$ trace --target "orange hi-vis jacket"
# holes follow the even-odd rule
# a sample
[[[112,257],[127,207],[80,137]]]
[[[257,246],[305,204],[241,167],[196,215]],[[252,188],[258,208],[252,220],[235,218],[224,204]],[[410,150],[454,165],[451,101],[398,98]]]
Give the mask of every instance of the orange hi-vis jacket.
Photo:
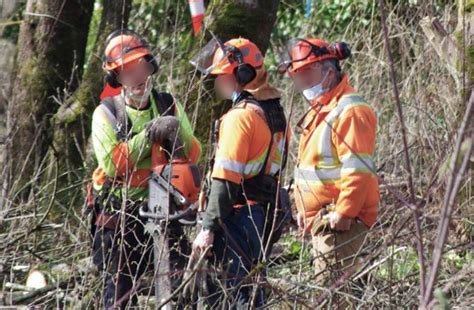
[[[375,166],[373,160],[375,146],[377,118],[372,108],[348,83],[348,78],[345,74],[340,83],[328,93],[318,98],[301,123],[303,131],[300,139],[298,159],[295,171],[295,199],[298,212],[306,217],[306,231],[310,230],[314,219],[322,207],[334,203],[336,212],[350,218],[357,218],[370,227],[375,223],[378,211],[379,189]]]
[[[266,122],[263,110],[249,100],[244,100],[222,116],[220,121],[217,146],[214,165],[211,177],[229,181],[238,184],[244,179],[248,179],[258,175],[264,164],[267,152],[270,145],[271,132]],[[284,133],[278,131],[274,136],[271,151],[265,169],[266,175],[275,175],[279,172],[285,145]]]

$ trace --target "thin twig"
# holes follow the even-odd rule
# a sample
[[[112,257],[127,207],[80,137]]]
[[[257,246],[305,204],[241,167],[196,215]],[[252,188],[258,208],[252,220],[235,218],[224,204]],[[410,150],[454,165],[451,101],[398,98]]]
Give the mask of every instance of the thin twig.
[[[411,199],[411,203],[416,205],[416,209],[413,212],[417,245],[418,256],[420,265],[420,302],[425,291],[425,272],[424,249],[422,235],[420,227],[419,208],[418,204],[415,204],[415,199],[416,199],[409,153],[406,130],[400,99],[395,72],[393,57],[392,57],[387,25],[383,0],[379,0],[381,20],[383,31],[385,47],[390,68],[390,74],[392,85],[393,93],[395,100],[398,115],[401,127],[401,131],[405,157],[406,164],[406,168],[408,172],[408,181]]]
[[[467,169],[472,151],[473,147],[472,138],[472,114],[474,102],[474,92],[471,92],[471,94],[462,123],[459,128],[458,135],[454,152],[452,156],[450,165],[452,172],[449,178],[446,192],[438,226],[438,233],[434,245],[432,262],[428,279],[426,291],[423,299],[423,303],[426,307],[431,301],[433,292],[443,253],[443,248],[447,239],[454,204],[456,200],[457,194],[460,187],[462,178]],[[456,165],[466,131],[471,134],[471,141],[468,149],[464,155],[462,162],[458,169],[456,169]]]

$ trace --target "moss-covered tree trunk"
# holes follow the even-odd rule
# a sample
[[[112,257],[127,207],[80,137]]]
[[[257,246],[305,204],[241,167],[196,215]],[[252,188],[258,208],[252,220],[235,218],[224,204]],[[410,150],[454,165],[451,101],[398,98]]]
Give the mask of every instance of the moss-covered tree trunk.
[[[57,98],[61,98],[75,89],[82,70],[88,31],[93,9],[94,0],[28,0],[20,30],[18,45],[17,65],[13,81],[12,94],[8,107],[8,132],[6,158],[5,162],[9,165],[9,171],[4,186],[14,191],[22,188],[21,197],[25,198],[41,173],[43,160],[51,141],[52,131],[49,120],[58,108]]]
[[[91,127],[91,117],[95,108],[99,103],[99,97],[101,92],[104,87],[104,73],[102,67],[102,57],[105,46],[105,42],[109,33],[117,29],[126,28],[130,13],[132,0],[102,0],[101,6],[102,10],[96,37],[81,83],[77,89],[73,94],[59,109],[52,119],[52,124],[54,131],[53,151],[51,155],[55,156],[59,161],[60,170],[68,173],[61,177],[61,186],[65,187],[70,186],[84,177],[84,171],[87,155],[86,147]],[[66,192],[66,199],[69,194]],[[61,196],[57,198],[61,201]]]
[[[264,53],[268,47],[271,33],[274,25],[279,4],[279,0],[216,0],[211,2],[208,11],[216,15],[210,17],[210,22],[208,27],[223,40],[228,40],[240,36],[247,38],[254,42]]]
[[[55,128],[54,146],[61,158],[67,158],[67,169],[72,172],[82,169],[86,160],[85,152],[90,134],[91,115],[98,102],[98,97],[104,85],[100,59],[94,57],[89,63],[82,82],[75,94],[66,104],[62,106],[54,118]],[[253,41],[261,48],[263,52],[267,49],[274,23],[275,23],[279,0],[212,0],[206,10],[208,15],[207,19],[208,27],[223,40],[227,40],[231,38],[240,36],[245,37]],[[101,55],[104,48],[103,44],[107,33],[114,29],[127,24],[131,1],[124,3],[120,1],[104,0],[103,6],[104,10],[101,24],[94,50],[94,55]],[[209,98],[200,98],[201,102],[199,112],[199,125],[196,129],[198,134],[202,141],[206,141],[212,121],[221,114],[224,107],[222,102],[211,105],[207,104]],[[198,97],[196,92],[188,98],[183,98],[189,101]],[[189,72],[188,66],[181,72]],[[209,37],[209,33],[203,33],[207,38]]]
[[[462,56],[458,58],[457,68],[463,75],[462,79],[464,83],[462,93],[464,98],[464,102],[468,102],[469,97],[474,85],[474,1],[472,0],[468,1],[458,0],[458,24],[455,33],[456,41],[462,55]]]
[[[263,53],[267,50],[275,21],[280,0],[212,0],[206,11],[208,15],[205,21],[207,27],[222,40],[226,41],[232,38],[243,37],[252,41],[260,48]],[[197,103],[198,108],[197,112],[198,116],[198,121],[195,129],[198,136],[202,142],[208,141],[210,129],[214,120],[218,118],[229,107],[223,102],[216,102],[215,99],[208,95],[200,95],[212,93],[207,91],[211,89],[213,84],[208,81],[203,86],[206,91],[193,91],[187,99],[189,103]],[[206,42],[212,37],[206,32],[202,34],[206,37],[202,42]],[[198,37],[197,41],[201,41]],[[199,49],[198,45],[195,49]]]
[[[419,22],[425,35],[440,58],[443,61],[455,82],[458,90],[464,97],[464,102],[467,102],[473,85],[474,77],[474,1],[470,1],[458,0],[458,18],[456,28],[452,34],[449,34],[437,17],[426,17]],[[460,107],[462,112],[464,107]]]

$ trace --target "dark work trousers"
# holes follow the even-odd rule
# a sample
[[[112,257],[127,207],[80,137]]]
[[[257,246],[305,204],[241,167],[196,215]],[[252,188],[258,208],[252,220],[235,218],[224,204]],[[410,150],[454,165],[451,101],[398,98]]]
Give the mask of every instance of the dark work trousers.
[[[115,229],[97,227],[93,240],[93,262],[104,275],[103,302],[103,307],[107,309],[114,307],[124,309],[128,306],[134,306],[137,302],[137,292],[140,288],[138,281],[144,272],[153,268],[153,240],[150,234],[145,233],[146,220],[138,216],[138,207],[134,207],[125,217],[125,223],[123,231],[120,222]],[[186,264],[186,258],[190,253],[190,245],[184,235],[183,229],[179,223],[170,223],[167,228],[170,250],[170,268],[173,274],[171,281],[176,287],[179,282]]]
[[[258,274],[252,275],[249,279],[249,275],[262,257],[265,244],[262,240],[265,222],[265,213],[264,208],[260,205],[255,205],[250,207],[246,206],[234,210],[230,216],[223,220],[223,228],[215,233],[215,237],[213,249],[217,263],[221,264],[225,273],[223,277],[229,294],[231,299],[225,302],[233,309],[247,309],[250,305],[254,287],[252,281]],[[224,302],[223,298],[224,294],[217,292],[210,293],[209,303],[213,307]],[[254,305],[257,307],[261,306],[265,303],[263,288],[260,287],[257,291]],[[227,308],[227,304],[222,306]]]

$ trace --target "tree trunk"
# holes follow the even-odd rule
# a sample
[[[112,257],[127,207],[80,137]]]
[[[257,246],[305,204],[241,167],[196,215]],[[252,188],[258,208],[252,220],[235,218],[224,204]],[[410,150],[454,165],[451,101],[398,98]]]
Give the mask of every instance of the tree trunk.
[[[261,49],[263,53],[267,50],[272,30],[274,25],[280,0],[234,0],[230,1],[214,0],[209,5],[208,11],[217,15],[212,17],[208,26],[215,34],[225,41],[239,36],[244,37],[252,41]]]
[[[0,72],[0,147],[0,154],[4,154],[5,150],[4,144],[6,132],[6,113],[8,105],[8,98],[10,97],[11,85],[11,79],[14,61],[16,54],[16,46],[13,42],[12,37],[8,36],[5,39],[5,23],[0,23],[0,68],[3,68]],[[13,15],[18,11],[18,0],[12,0],[0,5],[0,20],[13,19]],[[3,167],[3,156],[0,156],[0,167]],[[12,21],[14,24],[16,21]]]
[[[98,31],[93,50],[81,83],[75,92],[59,109],[53,119],[54,133],[54,150],[60,161],[60,166],[63,171],[68,171],[71,178],[79,179],[83,176],[82,169],[86,161],[85,150],[90,133],[91,127],[91,119],[94,108],[99,104],[99,97],[104,85],[104,73],[102,67],[102,57],[105,46],[105,41],[109,33],[117,29],[126,28],[128,22],[132,0],[102,0],[102,15]],[[74,180],[68,179],[68,183]]]
[[[454,32],[450,35],[438,19],[434,17],[426,17],[420,21],[420,25],[425,35],[440,58],[445,64],[456,84],[457,90],[465,97],[463,102],[467,102],[474,79],[474,4],[468,4],[464,5],[464,0],[458,0],[458,19],[456,28]],[[460,107],[462,112],[464,107]]]
[[[50,144],[52,129],[49,122],[51,116],[56,112],[58,105],[56,98],[60,98],[75,89],[82,70],[88,31],[93,8],[93,0],[28,0],[19,36],[16,75],[13,82],[12,95],[8,109],[8,128],[6,162],[10,166],[5,186],[13,190],[22,189],[20,197],[25,198],[34,183],[42,170],[43,159]]]
[[[280,0],[230,0],[226,1],[218,0],[213,0],[209,5],[206,12],[211,15],[207,17],[207,27],[222,40],[226,41],[233,38],[242,37],[249,39],[257,45],[261,50],[265,54],[269,44],[271,34],[275,21]],[[197,135],[204,144],[211,136],[209,133],[214,120],[218,119],[229,106],[225,101],[217,102],[211,96],[199,94],[208,94],[212,86],[209,80],[202,85],[206,91],[195,91],[190,94],[190,98],[185,98],[187,102],[196,103],[198,119],[195,130]],[[212,37],[207,32],[202,34],[206,37],[204,44]]]

